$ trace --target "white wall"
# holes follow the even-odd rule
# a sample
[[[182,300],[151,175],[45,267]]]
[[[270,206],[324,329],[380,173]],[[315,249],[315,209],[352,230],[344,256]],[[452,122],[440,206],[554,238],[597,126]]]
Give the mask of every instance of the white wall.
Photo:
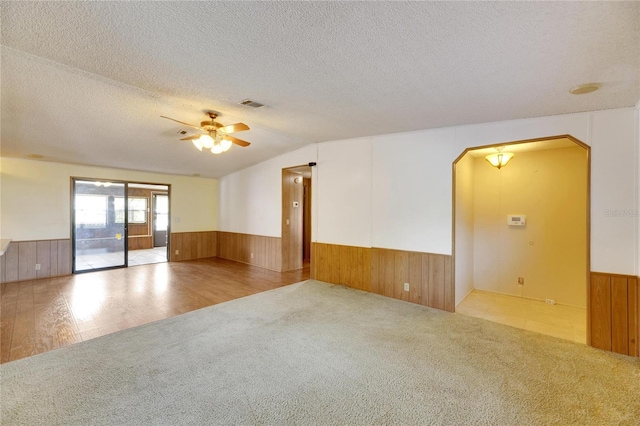
[[[635,181],[637,186],[636,190],[637,192],[637,208],[636,212],[637,220],[636,224],[637,246],[636,254],[637,258],[637,271],[640,275],[640,99],[636,105],[636,139],[637,143],[636,148],[636,177]]]
[[[213,230],[217,229],[217,210],[218,180],[125,170],[38,161],[3,157],[0,161],[0,187],[1,191],[0,234],[3,238],[10,238],[16,241],[70,238],[71,218],[70,208],[71,202],[71,177],[97,178],[103,180],[124,180],[171,185],[171,196],[172,232],[189,232]]]
[[[591,270],[603,272],[616,272],[626,274],[639,274],[638,266],[632,267],[637,261],[635,249],[638,236],[636,228],[637,220],[631,212],[637,207],[637,176],[635,156],[637,141],[637,133],[635,128],[636,110],[630,108],[625,110],[613,110],[603,111],[592,115],[591,125],[592,167],[591,215],[592,227],[591,240],[592,259]]]
[[[226,176],[220,180],[219,203],[220,207],[219,216],[219,230],[223,231],[277,237],[281,237],[282,193],[282,169],[303,165],[317,161],[317,149],[315,145],[309,145]],[[316,192],[315,179],[317,168],[312,168],[312,215],[315,210],[317,196]],[[315,214],[311,221],[315,222]]]
[[[451,254],[452,197],[452,163],[459,154],[455,149],[455,129],[449,128],[416,132],[378,136],[373,138],[373,166],[371,179],[373,183],[372,220],[372,246],[378,247],[446,254]]]
[[[607,209],[634,209],[638,206],[637,159],[637,110],[633,108],[619,109],[463,126],[316,144],[273,159],[221,179],[220,230],[275,236],[281,235],[281,169],[319,159],[318,167],[314,169],[314,229],[313,240],[328,243],[383,247],[446,254],[451,254],[452,236],[452,163],[465,148],[565,134],[569,134],[592,146],[592,270],[625,274],[639,274],[637,218],[604,216]],[[371,198],[370,212],[364,211],[368,192]],[[367,163],[368,144],[371,162]],[[369,182],[362,178],[370,173]],[[355,215],[349,214],[349,209],[354,209]]]
[[[371,141],[370,137],[345,141],[324,143],[319,145],[317,174],[312,184],[317,197],[313,205],[317,207],[313,213],[318,221],[314,240],[344,245],[371,247],[372,207],[372,175],[371,166],[372,162]]]
[[[455,169],[456,177],[455,181],[456,189],[456,205],[455,254],[455,302],[456,306],[474,289],[474,269],[475,265],[474,258],[474,190],[475,162],[473,157],[468,154],[459,160]]]

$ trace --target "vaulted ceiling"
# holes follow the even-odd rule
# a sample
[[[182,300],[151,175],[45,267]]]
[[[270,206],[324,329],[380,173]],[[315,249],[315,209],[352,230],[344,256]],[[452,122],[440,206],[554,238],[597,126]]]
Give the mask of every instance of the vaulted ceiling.
[[[640,2],[91,2],[2,2],[2,29],[1,156],[24,157],[30,153],[42,154],[46,160],[171,173],[218,177],[309,143],[430,128],[630,106],[640,100]],[[236,135],[253,143],[249,148],[234,147],[228,152],[217,156],[195,150],[189,142],[178,142],[181,125],[159,118],[162,114],[195,124],[204,120],[206,110],[220,111],[222,123],[246,122],[252,130]],[[587,95],[570,95],[570,87],[588,82],[602,82],[601,90]],[[268,106],[254,110],[237,104],[248,97]]]

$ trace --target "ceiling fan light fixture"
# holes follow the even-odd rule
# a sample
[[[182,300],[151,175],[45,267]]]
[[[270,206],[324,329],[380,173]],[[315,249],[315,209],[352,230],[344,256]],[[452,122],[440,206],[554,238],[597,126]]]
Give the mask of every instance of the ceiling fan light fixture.
[[[213,138],[209,135],[202,135],[199,139],[199,141],[203,147],[209,149],[213,147],[214,146],[214,142]]]
[[[211,148],[211,152],[214,154],[219,154],[223,152],[225,152],[220,144],[220,143],[215,143]]]
[[[237,123],[225,126],[215,121],[218,116],[216,112],[207,112],[211,121],[202,121],[199,126],[184,122],[165,116],[161,117],[198,130],[206,132],[206,134],[197,134],[179,139],[185,141],[190,140],[196,148],[200,151],[204,148],[211,150],[212,153],[217,154],[228,151],[234,143],[242,147],[248,147],[250,143],[241,139],[229,135],[229,134],[243,131],[250,130],[249,126],[243,123]],[[181,129],[180,134],[187,133]]]

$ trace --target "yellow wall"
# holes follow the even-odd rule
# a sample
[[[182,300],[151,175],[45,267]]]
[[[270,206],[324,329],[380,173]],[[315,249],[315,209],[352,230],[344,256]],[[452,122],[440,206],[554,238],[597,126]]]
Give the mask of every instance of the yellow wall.
[[[78,177],[134,181],[148,183],[171,184],[171,232],[182,232],[217,230],[218,194],[218,180],[144,172],[9,158],[0,158],[0,188],[1,192],[0,237],[10,238],[16,241],[70,238],[70,208],[71,192],[70,177]]]
[[[455,201],[456,205],[455,212],[455,302],[457,306],[473,289],[474,273],[474,192],[475,162],[473,157],[467,154],[458,161],[455,168]]]
[[[538,299],[553,299],[558,303],[582,307],[586,307],[587,246],[586,235],[587,151],[579,147],[566,148],[517,154],[508,165],[500,170],[490,166],[483,158],[475,159],[474,214],[474,288],[479,289]],[[507,214],[526,214],[526,227],[507,226]],[[525,286],[519,286],[516,279],[520,276],[525,278]]]

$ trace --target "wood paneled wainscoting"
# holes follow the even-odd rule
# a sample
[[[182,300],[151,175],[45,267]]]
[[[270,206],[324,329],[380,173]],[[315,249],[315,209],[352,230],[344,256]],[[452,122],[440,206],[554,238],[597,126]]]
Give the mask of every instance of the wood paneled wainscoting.
[[[282,251],[281,238],[248,234],[235,233],[218,231],[218,242],[217,257],[260,267],[279,272],[282,271]]]
[[[313,264],[311,274],[312,278],[331,283],[344,285],[358,289],[451,312],[455,310],[451,256],[436,254],[377,248],[368,248],[319,243],[312,243]],[[409,291],[404,290],[405,283],[409,283]]]
[[[170,233],[170,250],[171,252],[170,261],[180,261],[213,257],[217,256],[217,231],[205,231],[201,232],[192,232]]]
[[[148,235],[133,235],[135,236],[128,235],[128,250],[150,249],[153,248],[153,243],[152,236]]]
[[[340,284],[357,289],[367,291],[371,291],[371,254],[372,249],[361,247],[328,244],[322,243],[312,243],[312,262],[311,277],[320,281],[336,284]]]
[[[589,302],[590,314],[590,331],[591,345],[598,348],[623,354],[640,357],[640,291],[638,278],[634,276],[611,274],[592,272],[590,280]]]
[[[29,280],[40,278],[62,276],[71,274],[71,239],[58,239],[54,240],[20,241],[11,241],[4,255],[0,256],[0,283]],[[41,265],[37,270],[36,265]]]

